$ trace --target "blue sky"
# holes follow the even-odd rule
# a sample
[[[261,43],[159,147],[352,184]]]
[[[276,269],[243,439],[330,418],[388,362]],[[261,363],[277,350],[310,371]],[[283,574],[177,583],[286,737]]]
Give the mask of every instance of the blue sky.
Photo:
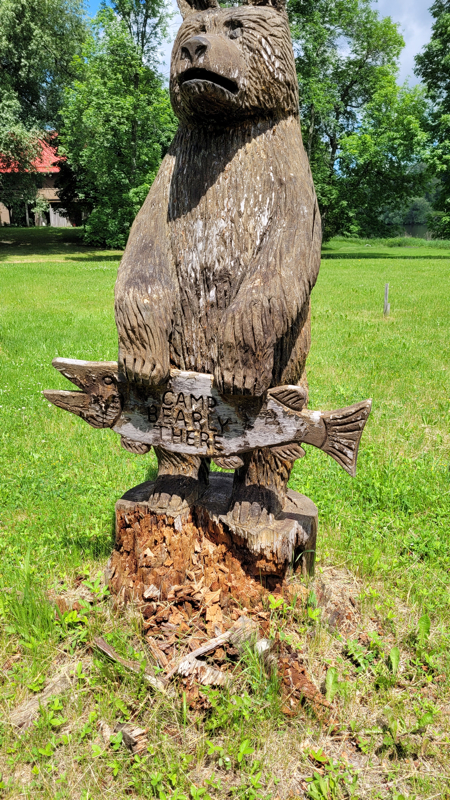
[[[402,53],[400,65],[400,82],[409,77],[411,83],[416,83],[417,79],[413,76],[414,57],[422,48],[430,38],[432,20],[427,7],[433,0],[377,0],[373,0],[372,5],[379,11],[382,16],[391,16],[393,20],[400,23],[400,28],[405,40],[405,48]],[[171,41],[164,45],[161,57],[164,62],[161,70],[167,77],[169,72],[170,54],[172,44],[178,27],[180,23],[178,12],[171,25]],[[100,0],[91,0],[87,4],[89,13],[94,16],[100,6]],[[175,9],[177,12],[176,0],[172,0]]]

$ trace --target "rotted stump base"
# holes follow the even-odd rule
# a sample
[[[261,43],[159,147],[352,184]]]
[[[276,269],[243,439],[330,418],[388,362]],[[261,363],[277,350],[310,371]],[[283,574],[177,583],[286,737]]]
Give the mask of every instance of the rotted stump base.
[[[308,498],[290,490],[282,515],[268,525],[247,529],[235,525],[225,516],[229,508],[233,478],[231,474],[211,473],[209,486],[201,498],[188,510],[176,518],[152,513],[147,501],[154,483],[146,482],[128,491],[116,504],[116,543],[108,567],[108,581],[111,592],[126,600],[133,599],[142,604],[144,617],[157,623],[170,620],[174,607],[180,610],[182,619],[189,618],[202,607],[206,607],[206,620],[220,627],[222,613],[232,617],[243,607],[252,608],[269,592],[277,591],[285,595],[285,579],[293,573],[313,574],[318,520],[317,507]]]

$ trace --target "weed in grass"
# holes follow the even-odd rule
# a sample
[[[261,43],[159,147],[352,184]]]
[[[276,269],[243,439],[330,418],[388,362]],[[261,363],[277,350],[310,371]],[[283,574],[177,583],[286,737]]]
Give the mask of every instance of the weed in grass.
[[[316,752],[311,751],[310,756],[312,760],[322,765],[320,771],[318,769],[313,776],[306,779],[308,786],[308,797],[311,800],[340,800],[346,798],[356,798],[356,792],[358,780],[358,775],[347,765],[324,756],[323,752],[320,750]]]
[[[23,563],[17,571],[13,585],[5,595],[2,601],[1,611],[6,623],[5,632],[18,636],[21,646],[36,653],[42,643],[55,638],[54,609],[48,601],[40,584],[40,579],[35,567],[31,565],[31,548],[28,547]]]

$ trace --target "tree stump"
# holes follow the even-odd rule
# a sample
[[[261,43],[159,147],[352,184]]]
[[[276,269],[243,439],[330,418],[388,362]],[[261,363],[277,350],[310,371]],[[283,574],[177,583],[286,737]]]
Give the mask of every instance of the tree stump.
[[[254,538],[232,525],[226,515],[231,496],[233,475],[212,472],[207,490],[193,506],[175,518],[153,512],[148,502],[154,482],[146,482],[128,491],[116,504],[116,543],[108,567],[109,590],[125,601],[131,599],[142,603],[144,617],[170,620],[170,604],[181,605],[189,616],[202,605],[207,605],[206,619],[220,624],[224,612],[232,615],[233,609],[254,606],[271,591],[283,591],[283,582],[291,573],[313,574],[318,520],[317,508],[310,499],[290,489],[280,519],[272,519],[265,529],[256,528]]]

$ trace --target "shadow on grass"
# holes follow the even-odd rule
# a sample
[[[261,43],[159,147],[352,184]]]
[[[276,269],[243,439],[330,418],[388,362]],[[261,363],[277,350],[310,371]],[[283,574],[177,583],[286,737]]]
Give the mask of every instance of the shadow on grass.
[[[95,250],[92,254],[84,256],[71,255],[71,261],[84,262],[88,262],[94,260],[100,262],[100,261],[109,262],[119,262],[122,256],[121,254],[111,255],[96,255]]]
[[[322,260],[371,260],[376,259],[407,260],[450,260],[450,251],[448,255],[422,254],[406,254],[403,252],[398,254],[384,253],[361,253],[357,252],[351,253],[330,253],[322,252],[321,256]]]
[[[26,248],[12,247],[8,250],[0,245],[0,262],[4,262],[8,263],[9,259],[16,257],[23,259],[20,263],[27,263],[27,256],[30,256],[30,262],[37,257],[41,258],[58,256],[62,257],[61,261],[79,262],[81,267],[84,263],[94,262],[119,263],[121,257],[121,253],[114,255],[103,255],[97,254],[91,247],[86,255],[79,256],[79,249],[73,252],[68,248],[53,247],[39,248],[34,247]],[[11,261],[12,266],[18,262]]]
[[[80,260],[116,260],[120,259],[120,254],[96,256],[96,249],[103,253],[108,249],[104,246],[98,247],[83,241],[83,230],[79,228],[17,228],[1,227],[0,232],[0,261],[13,256],[50,256],[61,255],[70,256],[72,261],[75,255],[79,256]]]

